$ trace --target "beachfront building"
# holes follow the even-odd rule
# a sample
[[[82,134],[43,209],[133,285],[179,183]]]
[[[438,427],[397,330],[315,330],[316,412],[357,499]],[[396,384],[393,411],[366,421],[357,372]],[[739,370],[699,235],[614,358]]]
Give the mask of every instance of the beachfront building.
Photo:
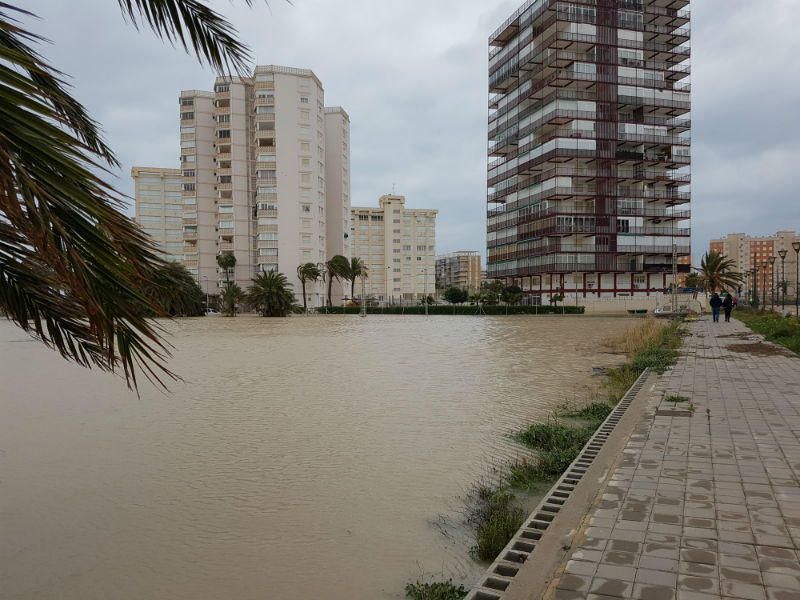
[[[481,263],[480,254],[476,251],[458,251],[436,256],[436,287],[440,290],[444,290],[450,287],[455,287],[467,291],[471,294],[479,293],[481,277]]]
[[[772,236],[749,236],[744,233],[733,233],[710,241],[709,249],[724,255],[735,263],[735,270],[745,275],[742,285],[743,291],[749,298],[754,287],[759,290],[759,297],[763,299],[763,293],[766,288],[766,301],[771,301],[771,290],[774,282],[777,298],[782,276],[782,263],[779,252],[786,250],[785,269],[785,276],[787,283],[787,297],[794,298],[798,288],[797,275],[797,254],[792,245],[800,242],[800,237],[795,231],[778,231]],[[757,286],[754,285],[752,270],[758,268],[758,277]],[[770,261],[770,257],[777,257],[773,266]]]
[[[182,175],[179,169],[132,167],[131,174],[134,181],[135,220],[150,237],[157,247],[162,258],[173,261],[180,261],[183,255],[182,220]]]
[[[409,209],[405,207],[405,196],[385,195],[380,198],[378,207],[352,207],[351,246],[353,256],[361,258],[368,268],[368,277],[364,283],[364,295],[368,301],[391,304],[416,303],[427,297],[435,294],[435,232],[437,209]],[[360,280],[356,286],[355,293],[356,299],[362,296]]]
[[[299,294],[301,287],[296,276],[297,265],[308,262],[321,263],[337,253],[349,257],[350,180],[349,117],[342,107],[325,107],[323,85],[311,70],[270,65],[256,67],[252,77],[217,77],[213,91],[185,90],[179,96],[182,193],[182,261],[202,286],[214,295],[225,281],[225,274],[216,266],[219,253],[232,253],[237,261],[230,278],[245,289],[259,272],[281,271]],[[311,306],[321,305],[325,298],[323,282],[306,284]]]
[[[555,294],[576,294],[586,298],[651,295],[668,287],[673,279],[673,264],[690,252],[689,206],[690,158],[689,19],[688,0],[599,0],[593,1],[529,0],[489,37],[489,87],[487,277],[521,285],[529,302],[538,303]]]

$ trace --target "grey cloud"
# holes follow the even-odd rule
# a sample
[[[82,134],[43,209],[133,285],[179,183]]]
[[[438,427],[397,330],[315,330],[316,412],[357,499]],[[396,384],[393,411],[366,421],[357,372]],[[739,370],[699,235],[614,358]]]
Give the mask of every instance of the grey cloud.
[[[519,6],[522,0],[295,0],[292,6],[278,0],[252,8],[220,0],[213,5],[231,18],[259,62],[313,68],[325,85],[327,103],[345,106],[352,119],[352,179],[354,204],[372,204],[394,184],[412,206],[439,208],[438,250],[485,249],[487,35]],[[800,203],[795,199],[793,180],[800,147],[800,82],[793,67],[800,41],[793,28],[800,18],[800,6],[796,1],[697,0],[693,9],[693,219],[695,255],[703,252],[710,237],[733,231],[768,233],[777,229],[800,228]],[[124,164],[117,183],[124,192],[132,192],[128,172],[132,164],[178,166],[177,95],[181,89],[209,89],[215,74],[178,49],[169,48],[146,31],[137,32],[124,23],[114,0],[32,0],[25,5],[44,19],[26,23],[53,40],[54,45],[42,50],[58,67],[74,76],[75,92],[101,123]]]

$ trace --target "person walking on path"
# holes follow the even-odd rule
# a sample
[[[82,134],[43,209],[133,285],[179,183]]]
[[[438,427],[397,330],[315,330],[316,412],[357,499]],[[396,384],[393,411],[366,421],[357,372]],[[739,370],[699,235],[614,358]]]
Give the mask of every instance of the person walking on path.
[[[729,323],[730,321],[731,314],[733,307],[733,301],[732,297],[730,293],[727,293],[724,300],[722,303],[722,305],[724,312],[725,322]]]
[[[720,308],[723,303],[718,293],[714,292],[710,301],[710,305],[712,309],[713,322],[719,322]]]

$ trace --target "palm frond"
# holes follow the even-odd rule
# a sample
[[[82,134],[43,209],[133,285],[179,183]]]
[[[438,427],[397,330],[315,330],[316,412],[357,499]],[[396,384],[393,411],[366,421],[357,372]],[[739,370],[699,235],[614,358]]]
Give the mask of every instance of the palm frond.
[[[184,48],[187,52],[191,50],[220,73],[235,72],[242,75],[247,69],[251,56],[248,46],[237,38],[235,29],[223,16],[216,12],[200,0],[117,0],[124,14],[137,29],[145,23],[160,38]],[[254,0],[242,0],[249,6],[254,5]]]
[[[0,69],[0,257],[0,308],[18,325],[78,364],[123,371],[130,386],[137,386],[136,373],[138,369],[163,386],[163,376],[174,376],[163,364],[169,348],[159,339],[157,326],[146,319],[147,311],[160,312],[142,292],[140,282],[151,280],[162,264],[144,233],[118,210],[123,204],[122,197],[89,169],[102,167],[98,160],[108,161],[111,155],[94,135],[96,129],[79,105],[68,102],[52,72],[27,45],[27,40],[36,39],[9,20],[7,12],[0,10],[0,56],[6,63]]]

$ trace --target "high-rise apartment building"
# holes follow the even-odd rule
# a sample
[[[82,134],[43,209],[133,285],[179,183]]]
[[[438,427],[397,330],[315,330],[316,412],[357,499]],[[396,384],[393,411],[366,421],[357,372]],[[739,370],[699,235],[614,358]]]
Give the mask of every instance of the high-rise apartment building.
[[[272,66],[257,66],[252,77],[218,77],[212,91],[184,90],[179,96],[183,216],[182,262],[213,295],[227,278],[216,266],[219,253],[233,253],[237,264],[230,278],[245,289],[259,272],[281,271],[293,285],[296,295],[302,292],[295,270],[302,262],[322,263],[335,253],[349,257],[350,182],[349,117],[341,107],[325,109],[323,85],[311,70]],[[325,298],[313,290],[323,283],[306,285],[312,298]]]
[[[444,290],[450,287],[455,287],[467,291],[472,294],[476,293],[480,290],[481,276],[481,263],[480,254],[475,251],[457,251],[436,257],[436,285],[438,289]]]
[[[710,241],[710,250],[724,255],[734,262],[736,271],[744,275],[742,284],[743,290],[749,294],[755,286],[759,291],[760,298],[765,288],[767,292],[767,299],[770,300],[769,291],[773,285],[779,290],[784,269],[788,288],[786,293],[793,298],[797,290],[797,262],[798,256],[792,244],[800,243],[800,235],[793,231],[779,231],[770,236],[749,236],[743,233],[734,233]],[[752,270],[757,267],[758,282],[754,287]],[[779,252],[786,250],[785,262],[781,260]],[[776,257],[773,265],[770,260],[771,257]]]
[[[159,168],[133,167],[131,171],[135,190],[135,220],[151,238],[158,248],[162,257],[168,260],[179,261],[183,258],[182,175],[180,170]]]
[[[690,156],[689,19],[688,0],[529,0],[491,35],[489,61],[488,276],[519,284],[533,303],[557,292],[593,296],[641,295],[666,288],[672,279],[673,263],[690,252],[689,206]]]
[[[368,278],[364,281],[366,298],[376,302],[393,304],[418,302],[435,293],[435,229],[437,210],[429,209],[405,209],[405,196],[385,195],[380,198],[378,208],[352,207],[351,242],[352,255],[362,259],[368,268]],[[356,298],[362,297],[360,280],[356,285],[355,294]]]

